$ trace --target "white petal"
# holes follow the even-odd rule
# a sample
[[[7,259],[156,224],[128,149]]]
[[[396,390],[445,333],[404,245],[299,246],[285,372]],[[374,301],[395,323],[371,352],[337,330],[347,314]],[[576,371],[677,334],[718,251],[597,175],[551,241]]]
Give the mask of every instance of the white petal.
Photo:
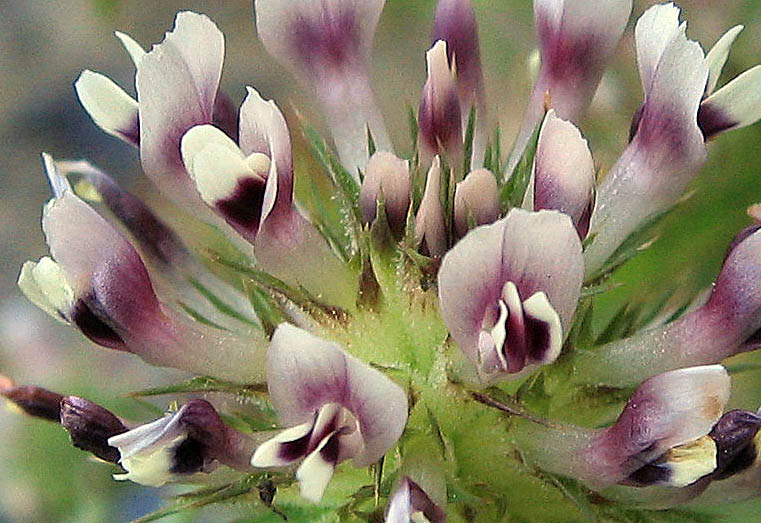
[[[320,454],[320,450],[329,442],[331,438],[327,436],[321,443],[302,463],[299,467],[296,473],[296,478],[299,482],[301,496],[315,503],[320,501],[332,477],[335,470],[335,464],[325,461]]]
[[[96,124],[105,132],[136,146],[139,138],[138,119],[138,105],[136,101],[110,79],[101,74],[86,70],[80,74],[75,84],[76,91],[82,105]]]
[[[735,40],[745,26],[737,25],[726,32],[717,42],[706,55],[706,60],[709,70],[709,77],[705,92],[707,97],[713,92],[717,84],[724,66],[727,60],[731,48]]]
[[[656,70],[665,49],[677,33],[680,25],[679,21],[680,9],[672,3],[652,6],[640,17],[636,25],[635,32],[638,65],[643,89],[646,93],[649,92]]]
[[[539,362],[544,364],[553,362],[559,355],[562,347],[563,337],[563,332],[560,318],[552,306],[544,292],[538,292],[533,295],[523,303],[525,314],[535,319],[540,320],[548,325],[550,337],[549,343],[550,349],[544,358]]]
[[[309,422],[292,427],[281,432],[273,438],[261,444],[256,450],[251,458],[251,465],[262,468],[286,466],[302,458],[300,456],[294,460],[286,460],[280,457],[279,453],[282,443],[290,442],[304,437],[311,432],[314,426],[314,422]]]
[[[119,31],[115,31],[115,35],[120,41],[132,60],[134,65],[137,66],[144,56],[147,54],[143,47],[129,35]]]
[[[719,121],[716,125],[722,131],[741,128],[752,124],[761,119],[761,65],[757,65],[741,74],[714,93],[702,103],[701,111],[709,110]],[[703,128],[710,136],[716,133]],[[701,128],[703,123],[703,117],[701,113]]]
[[[204,125],[194,127],[184,135],[181,144],[181,150],[184,164],[188,172],[195,182],[199,193],[206,203],[213,206],[217,201],[230,197],[235,191],[240,180],[245,178],[262,176],[252,170],[248,161],[238,147],[227,135],[217,128],[211,125]],[[267,161],[267,171],[269,166]]]
[[[496,178],[493,173],[485,169],[478,169],[469,173],[464,180],[456,185],[454,203],[454,226],[459,237],[464,236],[468,230],[468,215],[472,217],[477,225],[483,225],[495,221],[499,216],[500,211]]]
[[[73,305],[75,300],[74,292],[59,265],[48,256],[41,258],[38,262],[26,261],[22,267],[18,280],[18,286],[25,296],[34,304],[59,321],[64,321],[60,314],[67,314]]]

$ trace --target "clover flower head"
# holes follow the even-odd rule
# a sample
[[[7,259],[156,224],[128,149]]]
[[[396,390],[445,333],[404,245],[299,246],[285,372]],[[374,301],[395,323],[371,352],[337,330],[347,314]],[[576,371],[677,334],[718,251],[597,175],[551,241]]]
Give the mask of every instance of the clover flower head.
[[[470,0],[438,1],[429,49],[419,51],[426,70],[416,111],[410,108],[411,144],[400,148],[386,128],[371,85],[371,51],[384,0],[255,0],[255,29],[266,50],[311,92],[323,114],[328,140],[306,122],[299,127],[288,101],[248,87],[240,107],[220,87],[226,39],[207,15],[181,11],[162,41],[147,49],[124,33],[115,33],[135,65],[136,98],[99,73],[84,71],[74,84],[80,102],[99,128],[135,148],[143,171],[160,192],[186,213],[182,227],[119,186],[116,180],[87,161],[59,161],[43,153],[43,167],[53,194],[43,210],[42,227],[51,254],[23,265],[17,284],[31,301],[96,344],[195,375],[186,382],[137,394],[187,394],[156,420],[128,420],[91,401],[0,378],[0,395],[24,413],[61,424],[77,447],[116,467],[114,478],[156,487],[169,483],[210,483],[178,510],[258,493],[253,518],[272,511],[285,518],[296,503],[312,521],[334,511],[340,518],[390,522],[468,520],[615,519],[622,514],[645,520],[642,510],[756,497],[761,491],[761,416],[743,408],[726,411],[733,383],[723,359],[761,347],[761,232],[757,223],[737,233],[709,294],[673,312],[669,300],[646,309],[599,315],[614,272],[646,245],[648,226],[680,201],[708,155],[708,140],[761,119],[758,65],[718,89],[719,76],[742,26],[731,28],[708,53],[690,37],[674,3],[650,6],[635,24],[634,35],[643,99],[631,122],[630,139],[609,169],[593,157],[597,136],[586,133],[583,115],[628,24],[631,0],[537,0],[533,1],[540,65],[512,151],[503,156],[500,134],[489,129],[498,106],[487,102],[476,15]],[[306,142],[315,162],[300,161]],[[533,493],[549,502],[524,503]]]

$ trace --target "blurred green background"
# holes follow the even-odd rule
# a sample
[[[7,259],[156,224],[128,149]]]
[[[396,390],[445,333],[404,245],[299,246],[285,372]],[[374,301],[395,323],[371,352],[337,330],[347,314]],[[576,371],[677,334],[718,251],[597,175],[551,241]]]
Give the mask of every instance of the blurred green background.
[[[105,73],[127,89],[133,89],[133,66],[112,33],[117,29],[129,33],[146,47],[161,40],[178,10],[189,9],[208,14],[226,35],[227,52],[222,87],[237,102],[243,99],[246,84],[256,86],[266,98],[276,99],[291,121],[294,107],[314,121],[320,120],[307,92],[293,82],[289,75],[265,54],[254,33],[252,1],[207,1],[3,0],[0,24],[0,336],[0,371],[21,383],[35,383],[60,392],[85,396],[125,415],[146,419],[152,414],[124,396],[130,391],[177,380],[180,374],[148,368],[133,357],[98,348],[82,340],[78,334],[44,315],[21,297],[14,283],[22,262],[47,254],[39,224],[40,208],[49,196],[38,159],[41,150],[60,158],[86,158],[112,174],[126,187],[161,205],[151,186],[141,177],[136,152],[96,129],[79,105],[71,85],[84,67]],[[761,199],[761,126],[757,125],[719,138],[711,147],[710,161],[694,183],[695,195],[666,220],[659,241],[623,268],[616,279],[623,285],[600,300],[611,312],[624,301],[653,299],[674,288],[686,295],[711,284],[732,235],[749,222],[744,209]],[[126,521],[159,506],[161,492],[111,480],[109,468],[90,461],[84,453],[70,447],[66,435],[56,426],[0,410],[0,521]],[[503,150],[508,150],[531,86],[527,61],[534,44],[530,0],[474,0],[480,27],[482,52],[491,117],[502,126]],[[425,75],[424,53],[428,46],[434,0],[388,0],[376,37],[373,72],[376,93],[399,149],[407,147],[406,103],[416,106]],[[605,173],[626,144],[630,119],[641,100],[630,25],[582,128],[589,139],[598,167]],[[691,36],[709,48],[726,29],[740,22],[746,25],[726,66],[724,81],[761,61],[761,0],[684,0],[679,2]],[[738,377],[733,405],[755,410],[761,402],[761,374],[753,370]],[[633,20],[654,1],[635,1]],[[720,512],[742,518],[747,506]]]

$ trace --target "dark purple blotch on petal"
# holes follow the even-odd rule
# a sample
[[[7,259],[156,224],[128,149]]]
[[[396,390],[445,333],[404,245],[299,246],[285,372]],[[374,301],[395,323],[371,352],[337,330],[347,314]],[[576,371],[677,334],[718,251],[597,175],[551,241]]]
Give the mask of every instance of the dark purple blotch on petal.
[[[120,454],[117,448],[108,445],[107,440],[111,437],[123,433],[128,430],[116,416],[106,409],[85,399],[73,396],[67,396],[61,401],[60,418],[60,423],[69,433],[73,445],[80,449],[91,453],[103,460],[114,463],[118,462]]]
[[[218,201],[214,204],[227,221],[238,230],[253,233],[258,230],[264,198],[266,182],[256,178],[249,177],[238,180],[234,193],[227,198]]]
[[[347,6],[334,12],[324,8],[319,10],[319,18],[311,18],[304,16],[299,16],[292,21],[290,27],[282,29],[292,34],[292,41],[296,52],[304,64],[312,68],[314,72],[320,72],[316,69],[325,66],[340,67],[357,58],[355,55],[360,47],[360,31],[358,26],[357,15],[353,10]]]
[[[547,322],[530,316],[526,313],[525,320],[526,337],[528,356],[530,360],[537,361],[544,361],[551,348],[550,326]]]
[[[161,262],[167,264],[179,261],[178,258],[187,258],[189,254],[178,236],[147,207],[139,198],[124,190],[112,179],[99,171],[83,173],[84,178],[95,186],[107,207],[125,226],[140,245],[147,253]]]
[[[188,437],[177,445],[173,450],[173,463],[170,468],[170,472],[176,474],[191,474],[202,471],[207,461],[207,447],[202,442],[191,437]]]
[[[338,462],[340,451],[340,436],[342,435],[342,431],[337,431],[329,437],[329,439],[320,451],[320,455],[325,462],[333,464],[337,464]]]
[[[659,150],[668,151],[669,156],[675,158],[683,158],[689,155],[685,152],[691,146],[690,134],[684,124],[685,120],[683,116],[666,111],[655,113],[647,110],[647,106],[643,106],[642,116],[634,137],[639,141],[639,146],[644,150]]]
[[[1,390],[0,394],[19,407],[26,414],[51,421],[58,422],[60,418],[60,404],[63,396],[43,388],[35,386],[20,386]]]
[[[761,417],[751,412],[740,410],[733,410],[724,414],[708,435],[715,441],[717,448],[717,466],[712,475],[713,480],[719,480],[727,478],[750,467],[758,455],[758,451],[754,439],[761,428]]]
[[[179,423],[187,433],[187,437],[173,448],[173,463],[169,471],[178,474],[191,474],[201,471],[210,471],[216,459],[226,463],[230,451],[228,441],[228,427],[224,424],[216,410],[208,401],[200,399],[194,399],[184,405]]]
[[[83,334],[92,341],[100,345],[113,349],[127,351],[125,341],[102,318],[104,315],[94,296],[92,294],[78,300],[73,307],[71,314],[71,322],[78,327]]]
[[[134,116],[128,127],[124,129],[115,130],[122,135],[124,139],[136,147],[139,147],[140,143],[140,131],[139,114],[136,110]]]
[[[645,106],[643,102],[638,108],[632,118],[629,134],[629,142],[631,142],[634,138],[637,133],[641,121]]]
[[[713,104],[704,102],[700,104],[698,112],[698,125],[706,141],[707,141],[722,132],[730,129],[738,125],[738,122],[732,119],[724,112]]]

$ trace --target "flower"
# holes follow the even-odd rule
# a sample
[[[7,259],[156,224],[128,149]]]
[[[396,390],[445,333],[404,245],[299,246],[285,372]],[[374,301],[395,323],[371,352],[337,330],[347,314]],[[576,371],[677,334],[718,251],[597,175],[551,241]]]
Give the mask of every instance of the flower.
[[[379,460],[401,435],[407,418],[407,399],[403,390],[380,372],[369,367],[344,352],[339,346],[290,325],[282,324],[275,333],[268,354],[268,389],[282,423],[290,428],[258,447],[250,462],[257,467],[283,467],[304,458],[296,473],[302,495],[316,503],[320,500],[337,464],[351,458],[357,467],[367,466]]]
[[[169,481],[176,481],[184,476],[200,472],[211,473],[219,463],[241,470],[248,470],[248,457],[256,443],[249,437],[225,425],[214,408],[208,401],[197,399],[184,404],[177,412],[169,414],[150,423],[136,427],[128,431],[108,438],[108,444],[118,449],[120,457],[119,464],[128,472],[113,476],[118,480],[128,480],[148,486],[160,486]]]
[[[581,290],[583,266],[579,239],[568,217],[557,212],[545,211],[534,213],[513,209],[505,219],[474,229],[445,256],[438,276],[440,304],[443,318],[453,337],[469,359],[478,366],[480,373],[489,379],[520,376],[540,365],[551,363],[558,356]]]
[[[593,359],[581,354],[574,362],[579,375],[590,382],[602,384],[633,384],[655,372],[661,372],[694,364],[713,364],[733,355],[759,348],[758,332],[761,327],[760,304],[761,233],[758,226],[751,226],[739,233],[729,248],[721,271],[713,286],[706,302],[672,322],[643,330],[635,335],[603,345]],[[587,368],[591,363],[595,370]]]
[[[143,169],[158,189],[200,222],[178,228],[87,161],[42,161],[54,195],[43,211],[42,226],[51,255],[23,265],[18,284],[31,301],[100,345],[194,374],[185,382],[135,393],[139,396],[188,395],[182,403],[170,402],[158,420],[127,420],[88,400],[0,378],[0,394],[24,413],[63,425],[75,445],[112,465],[116,478],[157,487],[169,482],[210,484],[168,510],[177,511],[258,493],[259,502],[245,504],[253,519],[271,510],[285,519],[303,497],[303,518],[317,520],[329,512],[345,520],[444,521],[447,516],[472,520],[649,519],[644,510],[751,497],[759,492],[759,414],[740,408],[725,412],[732,386],[724,358],[757,349],[761,330],[760,225],[744,229],[732,243],[710,294],[673,314],[670,302],[605,311],[610,275],[635,254],[647,225],[677,203],[708,154],[707,139],[758,120],[757,66],[716,91],[720,74],[740,26],[727,32],[707,55],[690,39],[673,3],[649,7],[636,24],[635,39],[644,100],[632,121],[630,142],[597,189],[595,161],[581,119],[632,11],[630,0],[538,0],[534,2],[541,66],[510,158],[502,156],[499,130],[490,135],[475,11],[468,0],[440,0],[434,13],[432,46],[425,55],[428,70],[417,113],[410,111],[412,150],[393,149],[370,84],[370,54],[383,0],[255,0],[256,28],[266,50],[311,89],[326,119],[330,142],[306,123],[299,134],[283,100],[267,100],[251,86],[239,108],[219,89],[225,37],[207,16],[183,11],[162,41],[147,51],[127,35],[116,33],[136,66],[137,100],[101,74],[85,71],[76,82],[77,96],[98,127],[138,148]],[[315,162],[296,161],[305,139]]]

